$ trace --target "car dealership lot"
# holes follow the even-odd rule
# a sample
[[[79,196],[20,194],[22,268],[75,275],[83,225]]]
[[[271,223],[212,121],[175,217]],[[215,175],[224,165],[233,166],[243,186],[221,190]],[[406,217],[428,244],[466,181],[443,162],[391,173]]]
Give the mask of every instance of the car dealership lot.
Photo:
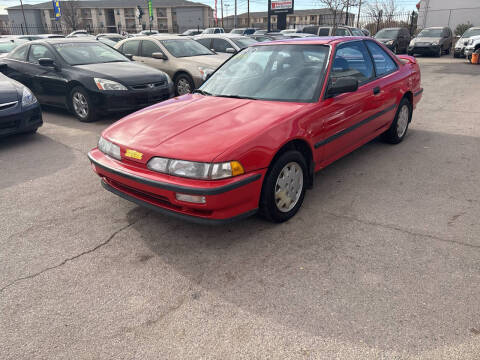
[[[105,119],[91,124],[79,123],[64,111],[48,109],[44,114],[45,125],[35,135],[14,137],[0,141],[0,270],[0,358],[115,358],[119,359],[256,358],[320,358],[365,359],[380,358],[477,359],[480,352],[480,220],[479,158],[480,150],[479,68],[461,59],[443,58],[419,58],[425,91],[406,140],[395,147],[376,140],[319,172],[300,212],[287,223],[276,225],[255,217],[223,227],[205,227],[172,219],[146,210],[104,191],[97,176],[92,172],[86,154],[96,143],[100,131],[116,119]]]

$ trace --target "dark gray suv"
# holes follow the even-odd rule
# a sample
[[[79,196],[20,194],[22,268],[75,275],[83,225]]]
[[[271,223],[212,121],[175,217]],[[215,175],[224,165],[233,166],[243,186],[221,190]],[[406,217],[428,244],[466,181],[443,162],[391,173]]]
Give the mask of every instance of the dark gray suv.
[[[381,42],[396,54],[403,54],[407,53],[409,44],[411,39],[410,33],[407,28],[399,28],[386,28],[381,30],[375,35],[375,39],[380,42]]]
[[[426,55],[434,55],[438,57],[442,56],[444,53],[449,54],[452,47],[453,39],[453,35],[451,29],[447,27],[430,27],[422,30],[410,43],[408,50],[409,55],[419,54]]]

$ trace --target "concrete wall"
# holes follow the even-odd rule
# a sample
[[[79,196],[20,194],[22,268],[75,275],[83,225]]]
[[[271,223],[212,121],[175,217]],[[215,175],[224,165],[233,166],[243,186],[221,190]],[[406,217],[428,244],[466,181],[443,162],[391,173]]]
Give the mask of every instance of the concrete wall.
[[[472,25],[480,26],[480,0],[422,0],[419,11],[418,26],[422,28],[434,26],[448,26],[454,31],[457,25],[470,22]]]
[[[198,28],[196,27],[204,28],[205,26],[204,12],[202,7],[180,7],[175,9],[176,11],[176,17],[178,28],[178,32],[181,33],[189,29]]]

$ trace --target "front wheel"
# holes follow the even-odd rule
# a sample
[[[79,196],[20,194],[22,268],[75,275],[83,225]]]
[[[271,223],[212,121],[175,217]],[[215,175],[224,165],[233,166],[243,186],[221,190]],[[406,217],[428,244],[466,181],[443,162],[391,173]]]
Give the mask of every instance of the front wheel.
[[[180,96],[183,95],[191,93],[195,88],[193,81],[189,75],[185,74],[179,74],[175,79],[175,88],[176,94]]]
[[[297,213],[303,202],[305,194],[305,185],[307,182],[307,167],[305,159],[301,153],[295,150],[291,150],[284,153],[276,160],[268,172],[264,181],[260,202],[260,213],[270,221],[279,223],[289,220]]]
[[[387,142],[391,144],[398,144],[403,140],[406,135],[408,128],[412,115],[412,106],[410,102],[405,97],[400,103],[395,118],[390,127],[383,135],[383,139]]]
[[[70,91],[70,107],[74,115],[82,122],[91,122],[95,120],[96,116],[92,102],[88,94],[84,88],[77,86]]]
[[[436,54],[434,55],[437,57],[441,57],[443,53],[442,47],[440,45],[439,48]]]

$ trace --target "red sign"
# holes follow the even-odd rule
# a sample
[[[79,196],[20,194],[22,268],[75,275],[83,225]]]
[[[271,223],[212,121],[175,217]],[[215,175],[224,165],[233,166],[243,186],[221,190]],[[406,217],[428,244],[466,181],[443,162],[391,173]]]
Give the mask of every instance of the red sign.
[[[293,7],[293,3],[292,0],[272,0],[271,3],[271,9],[274,10],[290,9]]]

